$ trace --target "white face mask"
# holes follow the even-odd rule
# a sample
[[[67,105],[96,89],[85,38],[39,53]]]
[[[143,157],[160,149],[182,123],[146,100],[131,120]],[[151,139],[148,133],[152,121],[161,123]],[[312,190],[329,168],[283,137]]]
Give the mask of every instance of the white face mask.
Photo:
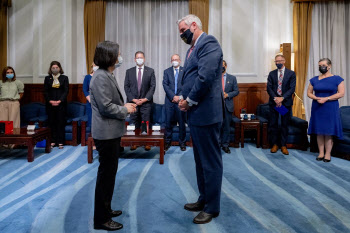
[[[136,59],[137,66],[138,65],[140,66],[144,64],[144,59],[140,58]]]
[[[119,55],[118,58],[118,63],[115,64],[115,68],[117,68],[121,66],[123,62],[123,60],[122,56]]]
[[[173,61],[172,64],[173,67],[178,67],[179,66],[179,62],[177,61]]]
[[[93,71],[95,72],[100,68],[98,66],[93,66]]]

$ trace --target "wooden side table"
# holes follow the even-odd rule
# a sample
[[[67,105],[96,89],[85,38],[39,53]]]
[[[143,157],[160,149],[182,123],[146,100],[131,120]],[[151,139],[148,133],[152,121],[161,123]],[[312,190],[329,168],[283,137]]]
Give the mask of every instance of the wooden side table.
[[[256,119],[254,120],[241,120],[240,125],[241,123],[241,147],[244,148],[244,131],[247,129],[253,129],[257,131],[257,138],[256,140],[257,144],[257,148],[261,147],[260,146],[260,120]]]

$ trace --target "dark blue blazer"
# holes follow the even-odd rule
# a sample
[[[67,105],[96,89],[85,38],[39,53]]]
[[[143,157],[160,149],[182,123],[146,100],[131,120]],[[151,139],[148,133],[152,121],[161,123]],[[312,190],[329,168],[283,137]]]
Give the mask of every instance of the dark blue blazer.
[[[234,110],[234,106],[233,97],[237,96],[239,94],[239,90],[236,77],[232,75],[228,74],[226,74],[225,93],[229,94],[228,95],[228,96],[225,100],[225,106],[228,111],[232,113]]]
[[[138,89],[136,71],[136,67],[133,67],[127,70],[126,73],[124,85],[124,89],[127,97],[127,102],[132,102],[133,99],[148,98],[149,102],[153,102],[153,96],[155,91],[156,85],[156,80],[155,76],[154,71],[151,67],[144,66],[144,70],[143,74],[142,79],[140,94],[138,93]]]
[[[198,105],[193,105],[188,111],[188,120],[190,125],[201,126],[222,122],[223,118],[223,97],[222,82],[221,82],[223,54],[219,43],[213,36],[203,33],[198,40],[198,42],[187,60],[187,58],[190,48],[187,52],[182,81],[182,85],[181,94],[185,100],[188,96],[192,100],[198,102]]]
[[[165,101],[166,104],[168,102],[166,101],[172,102],[173,97],[176,95],[178,96],[181,91],[182,83],[183,72],[183,68],[181,65],[179,68],[179,73],[177,83],[177,90],[175,94],[175,83],[174,68],[172,67],[167,68],[169,69],[164,70],[163,83],[163,87],[166,94]]]
[[[282,97],[284,97],[284,99],[282,103],[284,106],[288,107],[293,105],[293,100],[292,96],[295,91],[296,83],[296,76],[295,72],[286,68],[285,67],[285,72],[282,83]],[[278,82],[278,71],[277,69],[270,72],[268,77],[267,84],[267,91],[269,95],[269,104],[271,105],[275,105],[274,97],[281,97],[277,94]]]

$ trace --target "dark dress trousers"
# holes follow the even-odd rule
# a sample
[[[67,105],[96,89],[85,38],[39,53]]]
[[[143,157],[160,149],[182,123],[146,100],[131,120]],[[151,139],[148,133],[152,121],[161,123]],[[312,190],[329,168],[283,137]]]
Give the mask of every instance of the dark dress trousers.
[[[67,76],[61,74],[58,78],[60,84],[59,88],[52,88],[53,80],[53,75],[46,76],[44,82],[44,96],[46,104],[46,111],[48,116],[48,120],[49,126],[51,130],[52,143],[61,144],[65,144],[65,129],[66,119],[67,101],[67,97],[69,90],[69,80]],[[57,106],[52,106],[49,101],[53,101],[51,100],[56,101],[60,100],[62,102]]]
[[[191,135],[193,143],[193,149],[196,166],[197,183],[200,195],[198,201],[204,203],[204,210],[206,213],[215,214],[220,212],[220,199],[223,169],[222,158],[219,142],[220,130],[223,119],[223,107],[224,103],[222,86],[221,81],[223,54],[219,43],[213,36],[204,33],[197,39],[197,43],[187,59],[190,49],[189,49],[186,56],[186,60],[184,66],[184,73],[182,81],[182,89],[181,93],[184,99],[188,98],[199,103],[192,106],[187,112]]]
[[[269,95],[270,116],[269,123],[269,134],[271,137],[271,141],[272,145],[277,144],[275,145],[282,146],[286,146],[288,134],[288,127],[290,119],[292,115],[291,110],[292,110],[293,100],[292,96],[295,91],[296,81],[296,77],[295,72],[285,68],[284,75],[282,82],[282,94],[281,96],[277,93],[278,85],[278,71],[277,69],[270,72],[268,77],[267,84],[267,91]],[[282,103],[288,110],[288,114],[287,112],[284,116],[280,116],[280,114],[273,108],[277,105],[274,100],[275,97],[285,97]],[[280,131],[278,125],[279,117],[281,117],[280,122],[281,122],[280,127]]]
[[[178,96],[181,91],[181,85],[183,74],[183,67],[180,66],[178,69],[179,70],[177,82],[177,90],[175,90],[175,82],[174,67],[167,68],[169,69],[164,70],[163,83],[163,87],[166,94],[165,99],[166,123],[166,128],[165,137],[166,143],[171,143],[172,139],[173,129],[174,125],[179,124],[179,141],[180,145],[184,145],[186,138],[186,128],[185,123],[186,113],[181,111],[178,107],[178,103],[173,103],[172,100],[174,96]]]
[[[234,110],[234,105],[233,98],[239,94],[239,91],[236,77],[232,75],[226,73],[225,91],[228,95],[228,96],[225,100],[225,105],[224,114],[225,116],[222,124],[220,136],[220,142],[222,147],[228,147],[229,145],[230,128],[230,124],[232,119],[232,115]]]
[[[137,106],[136,112],[130,116],[134,123],[136,128],[140,128],[141,124],[141,121],[151,121],[151,113],[153,100],[153,96],[155,91],[156,85],[156,80],[154,71],[151,67],[144,66],[144,68],[141,85],[140,94],[138,91],[137,75],[136,74],[138,66],[126,70],[126,73],[124,85],[124,89],[127,97],[127,102],[132,103],[132,99],[139,99],[146,98],[149,100],[140,106]]]
[[[106,70],[100,68],[93,75],[90,85],[90,96],[92,111],[92,133],[95,145],[99,155],[99,162],[100,164],[98,170],[95,191],[94,220],[94,224],[101,224],[105,223],[111,219],[109,212],[111,211],[111,203],[115,184],[115,180],[118,167],[118,160],[120,153],[120,140],[125,131],[125,120],[128,114],[127,109],[124,105],[124,101],[117,82],[114,76]]]

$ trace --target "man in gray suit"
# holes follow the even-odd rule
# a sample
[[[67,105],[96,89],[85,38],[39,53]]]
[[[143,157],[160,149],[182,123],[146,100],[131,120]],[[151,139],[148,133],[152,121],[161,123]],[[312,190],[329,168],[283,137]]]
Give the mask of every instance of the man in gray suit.
[[[153,69],[144,65],[145,61],[145,57],[143,51],[137,51],[135,54],[135,58],[136,66],[131,68],[126,71],[125,81],[124,84],[124,88],[127,98],[127,102],[137,104],[137,111],[133,114],[131,116],[136,128],[140,128],[141,124],[141,121],[151,121],[151,112],[153,100],[153,96],[155,91],[156,85],[156,80],[155,75]]]
[[[98,44],[95,51],[94,62],[99,68],[93,75],[90,85],[90,97],[92,109],[92,134],[96,148],[99,154],[99,160],[100,164],[98,169],[95,192],[94,225],[94,229],[102,229],[111,231],[123,228],[123,225],[112,220],[112,218],[121,215],[123,211],[117,210],[112,210],[111,204],[115,183],[115,179],[118,167],[118,160],[120,152],[120,142],[125,130],[125,119],[128,114],[136,111],[136,104],[128,103],[124,105],[124,101],[117,82],[113,74],[115,68],[118,64],[122,60],[119,53],[119,45],[113,42],[105,41]]]
[[[230,124],[232,119],[232,115],[234,110],[234,105],[233,98],[239,94],[239,91],[236,77],[232,75],[226,73],[227,68],[227,64],[225,60],[223,60],[222,75],[222,87],[224,92],[225,106],[224,114],[225,116],[222,124],[220,136],[220,140],[222,149],[225,153],[231,153],[230,148],[229,150]]]

